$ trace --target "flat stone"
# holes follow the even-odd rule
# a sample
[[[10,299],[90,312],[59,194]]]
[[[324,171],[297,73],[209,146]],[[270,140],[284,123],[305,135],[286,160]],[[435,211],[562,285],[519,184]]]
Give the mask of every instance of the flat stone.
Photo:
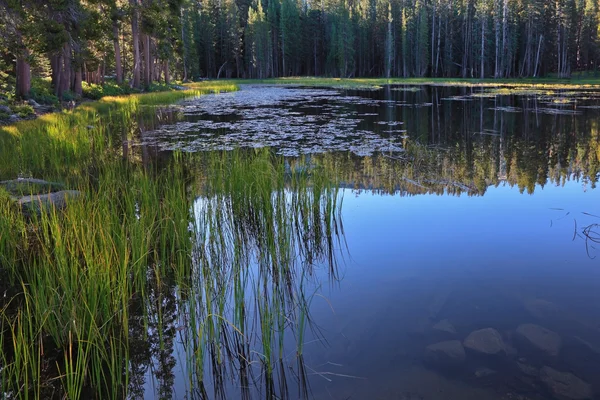
[[[492,328],[487,328],[479,330],[473,332],[467,336],[463,343],[464,347],[477,353],[485,355],[497,355],[506,354],[506,347],[502,338],[502,337],[498,331]]]
[[[81,195],[80,191],[70,190],[61,191],[47,194],[20,197],[18,203],[24,211],[30,212],[34,211],[39,212],[43,209],[54,208],[58,210],[64,209],[69,201],[75,199]]]
[[[561,344],[561,337],[556,333],[538,325],[532,324],[522,324],[517,329],[515,333],[515,337],[521,344],[544,353],[553,357],[557,357],[560,352]]]
[[[459,340],[452,340],[450,341],[446,341],[433,344],[426,347],[424,357],[426,362],[432,366],[444,368],[452,367],[461,365],[465,362],[466,354],[463,346]]]
[[[567,372],[561,372],[547,366],[545,366],[540,371],[540,379],[554,396],[556,398],[560,400],[584,400],[593,398],[593,393],[591,385],[572,374]]]

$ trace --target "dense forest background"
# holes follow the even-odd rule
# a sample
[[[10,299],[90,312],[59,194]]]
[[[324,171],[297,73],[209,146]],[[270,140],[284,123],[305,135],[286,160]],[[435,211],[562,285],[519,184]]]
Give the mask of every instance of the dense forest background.
[[[0,73],[5,80],[13,79],[17,97],[28,97],[33,77],[51,77],[53,95],[58,97],[82,95],[82,86],[104,83],[106,76],[132,88],[147,88],[155,82],[204,78],[261,78],[306,75],[344,77],[432,77],[495,78],[548,76],[567,77],[578,71],[596,75],[600,58],[599,22],[600,18],[599,0],[163,0],[0,0]]]

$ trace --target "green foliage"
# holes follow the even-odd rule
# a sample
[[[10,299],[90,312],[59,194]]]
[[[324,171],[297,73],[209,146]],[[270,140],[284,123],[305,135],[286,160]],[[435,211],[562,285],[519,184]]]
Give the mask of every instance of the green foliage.
[[[122,95],[131,94],[132,90],[126,85],[118,85],[114,82],[108,81],[104,85],[94,84],[89,84],[86,82],[82,83],[83,92],[83,96],[90,99],[97,100],[105,96],[118,96]]]
[[[36,78],[32,80],[32,86],[30,92],[30,98],[40,104],[52,105],[55,106],[59,104],[59,100],[53,93],[51,87],[50,81],[48,80]]]
[[[13,105],[11,108],[14,114],[18,115],[21,118],[26,118],[32,115],[35,113],[33,107],[27,104],[22,104],[20,105]]]

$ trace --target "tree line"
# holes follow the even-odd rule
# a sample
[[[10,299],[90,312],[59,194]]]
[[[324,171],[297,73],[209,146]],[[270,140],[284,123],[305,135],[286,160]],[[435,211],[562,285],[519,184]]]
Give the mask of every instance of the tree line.
[[[597,73],[600,53],[599,27],[600,17],[600,0],[162,0],[0,0],[0,56],[4,63],[4,72],[15,77],[17,96],[26,97],[31,86],[31,76],[51,76],[53,92],[59,97],[66,92],[81,95],[82,82],[101,84],[108,75],[117,82],[135,88],[147,87],[158,81],[168,83],[174,78],[181,80],[204,78],[264,78],[288,76],[379,77],[434,77],[495,78],[552,76],[569,77],[575,72]]]

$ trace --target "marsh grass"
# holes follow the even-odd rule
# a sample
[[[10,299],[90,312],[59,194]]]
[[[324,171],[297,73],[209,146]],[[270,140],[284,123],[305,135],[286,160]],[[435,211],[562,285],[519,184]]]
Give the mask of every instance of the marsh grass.
[[[58,181],[83,195],[69,200],[65,210],[51,208],[27,217],[15,207],[8,193],[0,188],[0,272],[6,276],[6,294],[1,307],[0,391],[18,399],[61,398],[125,398],[139,391],[141,367],[171,352],[175,333],[171,303],[175,304],[187,356],[190,390],[208,397],[205,383],[211,378],[215,397],[227,398],[225,384],[229,373],[237,379],[245,392],[254,384],[272,393],[285,391],[286,383],[275,384],[275,377],[287,368],[282,366],[301,357],[302,336],[292,361],[284,347],[284,337],[309,324],[304,284],[319,285],[315,268],[325,265],[325,275],[336,277],[336,254],[342,246],[341,203],[335,176],[303,159],[291,166],[268,150],[219,152],[198,156],[176,154],[160,167],[149,159],[122,161],[121,138],[134,139],[141,120],[155,112],[154,106],[211,91],[236,89],[230,84],[206,83],[186,91],[111,98],[87,104],[72,112],[49,115],[0,130],[3,160],[0,164],[0,179],[29,176]]]

